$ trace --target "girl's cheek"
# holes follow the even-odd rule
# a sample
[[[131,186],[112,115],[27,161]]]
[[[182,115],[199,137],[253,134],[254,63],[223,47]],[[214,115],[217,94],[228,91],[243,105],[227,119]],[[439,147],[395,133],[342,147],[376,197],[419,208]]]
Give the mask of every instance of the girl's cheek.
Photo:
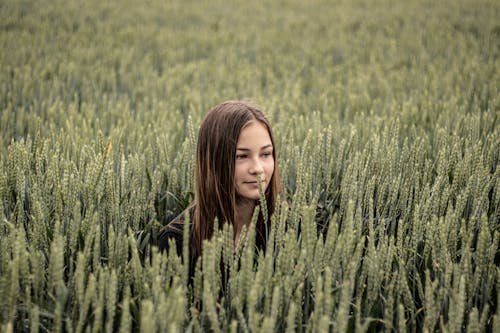
[[[274,172],[274,161],[272,160],[268,163],[267,168],[271,174]]]

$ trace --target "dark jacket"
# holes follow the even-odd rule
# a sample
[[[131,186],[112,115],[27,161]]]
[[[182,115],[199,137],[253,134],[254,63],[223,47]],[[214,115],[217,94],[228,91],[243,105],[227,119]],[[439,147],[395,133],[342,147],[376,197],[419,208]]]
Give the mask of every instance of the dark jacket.
[[[184,211],[173,220],[162,228],[159,233],[158,238],[158,247],[161,252],[170,250],[168,248],[169,239],[173,239],[175,242],[177,255],[182,258],[183,246],[183,234],[185,219],[184,219],[186,211]],[[196,261],[193,257],[193,253],[192,246],[189,246],[189,282],[191,283],[194,276],[195,267]],[[187,209],[190,221],[194,219],[194,206],[192,206]],[[192,244],[192,222],[189,225],[189,236],[190,244]]]

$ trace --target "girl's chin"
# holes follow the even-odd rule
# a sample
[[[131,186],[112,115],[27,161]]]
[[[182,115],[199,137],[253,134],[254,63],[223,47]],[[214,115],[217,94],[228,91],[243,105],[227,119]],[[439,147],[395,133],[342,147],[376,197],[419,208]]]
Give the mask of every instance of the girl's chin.
[[[240,186],[237,190],[236,197],[237,195],[237,201],[256,201],[260,200],[260,194],[259,196],[258,186],[252,184],[254,183],[245,183]],[[264,193],[267,189],[267,187],[263,187],[263,188]]]
[[[242,203],[246,201],[253,201],[251,202],[258,201],[260,198],[258,192],[256,193],[237,193],[237,198],[236,198],[238,203]]]

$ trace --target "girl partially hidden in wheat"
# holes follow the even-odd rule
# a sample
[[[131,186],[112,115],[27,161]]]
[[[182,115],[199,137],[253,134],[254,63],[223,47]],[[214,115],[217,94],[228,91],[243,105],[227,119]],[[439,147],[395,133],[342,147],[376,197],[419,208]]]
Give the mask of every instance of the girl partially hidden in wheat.
[[[257,106],[241,101],[227,101],[214,107],[205,117],[199,130],[196,155],[195,200],[187,210],[190,218],[189,250],[190,254],[189,271],[192,278],[196,261],[201,256],[203,240],[210,239],[214,232],[214,221],[217,217],[221,230],[225,222],[233,225],[235,246],[238,242],[244,225],[248,229],[254,209],[259,202],[259,193],[258,178],[260,178],[267,206],[268,222],[275,208],[280,185],[276,157],[276,149],[271,127],[265,116]],[[175,239],[177,253],[181,256],[183,238],[184,212],[163,228],[159,235],[158,244],[161,251],[167,249],[169,239]],[[261,212],[256,225],[256,243],[259,248],[264,248],[268,229]]]

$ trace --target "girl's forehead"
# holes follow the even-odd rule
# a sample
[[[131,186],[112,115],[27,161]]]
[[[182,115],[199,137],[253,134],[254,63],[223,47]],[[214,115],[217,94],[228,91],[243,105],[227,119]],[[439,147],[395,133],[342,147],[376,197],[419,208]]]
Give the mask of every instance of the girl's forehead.
[[[238,140],[238,145],[244,144],[248,144],[253,143],[266,145],[271,143],[271,139],[267,127],[263,124],[257,121],[252,121],[241,130]]]

